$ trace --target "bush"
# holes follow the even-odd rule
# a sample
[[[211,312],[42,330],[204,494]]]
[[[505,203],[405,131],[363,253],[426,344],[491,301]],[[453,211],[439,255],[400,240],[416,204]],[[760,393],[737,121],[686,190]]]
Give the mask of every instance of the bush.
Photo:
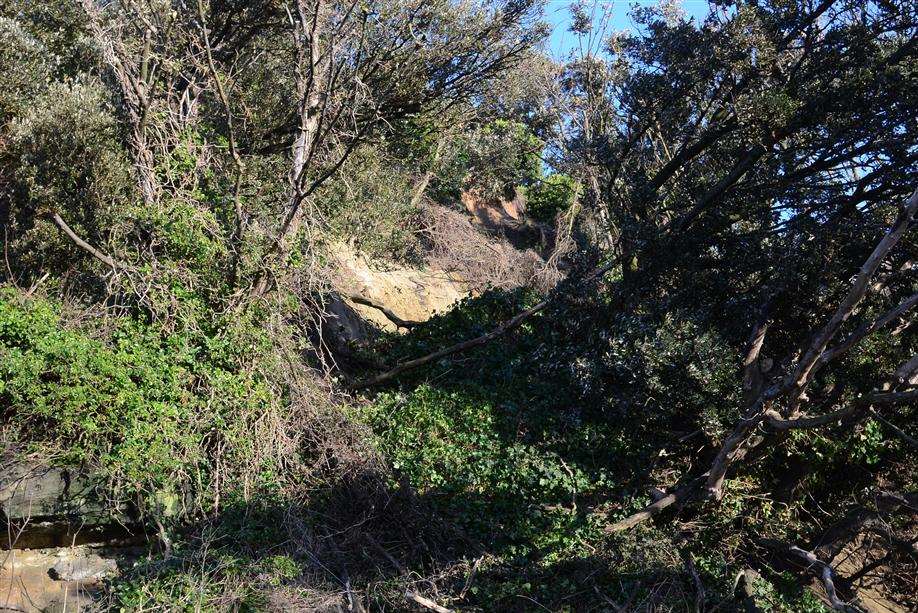
[[[567,464],[550,441],[523,435],[519,432],[521,412],[506,399],[496,402],[488,389],[463,386],[448,390],[423,385],[406,394],[382,394],[363,416],[378,435],[380,449],[396,471],[407,479],[410,484],[477,538],[497,545],[501,550],[518,555],[534,555],[538,551],[552,559],[576,549],[590,529],[570,506],[580,492],[594,485],[595,474],[589,474],[575,464]]]
[[[575,201],[580,191],[580,184],[570,176],[562,174],[551,174],[544,179],[536,182],[526,189],[526,211],[534,219],[548,223],[552,223],[560,212],[566,211]]]
[[[508,120],[497,120],[471,131],[459,139],[445,152],[439,165],[438,179],[434,192],[435,198],[442,200],[456,199],[465,189],[475,189],[485,200],[508,197],[516,187],[529,185],[541,178],[543,173],[541,155],[545,145],[525,124]]]
[[[52,212],[58,212],[77,234],[92,244],[105,245],[110,231],[132,195],[131,165],[120,144],[119,129],[104,92],[97,82],[54,83],[45,93],[31,100],[28,109],[10,125],[9,144],[2,161],[10,164],[12,180],[9,189],[12,200],[9,238],[19,266],[32,272],[55,267],[72,267],[75,258],[85,259],[90,257],[69,242],[45,217]]]
[[[46,59],[47,49],[25,29],[19,21],[0,16],[0,40],[5,41],[0,50],[0,81],[4,82],[0,94],[0,127],[4,126],[28,106],[42,90],[48,87],[50,76],[50,67]]]
[[[254,373],[238,372],[221,363],[219,352],[211,353],[188,335],[163,336],[153,329],[129,320],[116,319],[109,322],[111,330],[105,342],[63,324],[60,308],[42,299],[22,299],[9,289],[0,294],[0,404],[3,420],[12,438],[54,457],[63,464],[85,464],[96,468],[121,496],[202,489],[198,494],[206,499],[210,473],[209,448],[221,439],[229,448],[227,456],[246,450],[244,437],[246,416],[265,408],[272,396],[267,382]],[[219,390],[218,396],[208,390]]]
[[[413,184],[411,174],[376,150],[367,147],[354,153],[342,170],[343,180],[328,183],[317,197],[318,206],[327,221],[332,238],[336,240],[350,241],[369,256],[399,260],[411,260],[415,255],[418,245],[412,226],[412,221],[417,213],[411,202]]]

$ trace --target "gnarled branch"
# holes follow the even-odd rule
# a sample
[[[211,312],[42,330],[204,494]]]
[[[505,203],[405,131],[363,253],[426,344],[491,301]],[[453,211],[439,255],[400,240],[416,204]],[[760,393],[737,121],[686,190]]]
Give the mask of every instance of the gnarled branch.
[[[815,554],[794,545],[789,546],[776,541],[766,541],[766,543],[776,548],[782,548],[788,552],[801,558],[807,562],[808,569],[817,571],[826,591],[829,602],[833,609],[847,613],[864,613],[862,609],[845,602],[839,598],[835,584],[836,574],[832,566],[818,559]]]

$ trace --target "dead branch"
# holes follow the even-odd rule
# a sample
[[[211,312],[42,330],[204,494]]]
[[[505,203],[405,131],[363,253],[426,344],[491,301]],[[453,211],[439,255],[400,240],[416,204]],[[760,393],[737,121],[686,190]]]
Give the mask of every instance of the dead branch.
[[[918,440],[908,434],[897,426],[886,419],[873,409],[870,409],[870,412],[873,417],[883,424],[895,434],[899,438],[906,443],[914,448],[918,449]]]
[[[485,557],[481,556],[475,560],[467,578],[459,595],[460,600],[464,599],[476,576],[480,565]]]
[[[658,514],[675,503],[687,500],[694,492],[697,487],[705,478],[707,474],[698,477],[669,494],[662,497],[642,510],[609,526],[604,530],[608,533],[613,533],[623,531],[629,529]]]
[[[683,559],[687,571],[691,577],[694,583],[696,592],[695,605],[695,609],[696,613],[700,613],[704,610],[705,594],[704,586],[696,569],[693,558],[690,552],[686,552]]]
[[[236,257],[238,261],[238,252],[244,229],[244,223],[241,194],[242,184],[245,173],[245,164],[239,153],[235,134],[233,112],[223,81],[219,74],[214,60],[203,0],[198,0],[197,4],[207,65],[215,84],[219,98],[223,107],[227,123],[227,136],[229,151],[235,167],[233,195],[235,218],[235,227],[233,239],[234,248],[237,252]]]
[[[91,255],[106,266],[114,270],[126,270],[131,269],[129,265],[100,251],[79,237],[61,217],[58,213],[52,213],[50,217],[57,227],[75,243],[79,247]]]
[[[405,576],[409,574],[407,569],[399,562],[374,538],[369,533],[365,533],[364,535],[369,544],[381,554],[399,573],[401,575]]]
[[[784,547],[787,551],[805,560],[809,564],[808,569],[818,571],[819,576],[825,588],[829,601],[833,609],[847,613],[864,613],[862,609],[849,604],[841,600],[838,596],[835,584],[835,572],[832,566],[818,559],[814,553],[802,549],[794,545]]]
[[[908,383],[911,385],[918,385],[918,381],[915,376],[918,372],[918,353],[896,370],[894,377],[896,383],[900,384],[904,383]]]
[[[405,594],[406,599],[415,602],[423,607],[436,612],[437,613],[452,613],[452,610],[442,606],[431,600],[426,598],[415,592],[407,591]]]
[[[864,526],[865,530],[881,537],[885,539],[885,543],[890,549],[892,553],[905,555],[918,560],[918,543],[915,539],[909,540],[902,539],[893,534],[885,525],[878,521],[869,521]]]
[[[881,491],[877,493],[876,498],[877,507],[886,512],[892,512],[897,511],[903,507],[914,512],[918,512],[918,493],[910,492]]]

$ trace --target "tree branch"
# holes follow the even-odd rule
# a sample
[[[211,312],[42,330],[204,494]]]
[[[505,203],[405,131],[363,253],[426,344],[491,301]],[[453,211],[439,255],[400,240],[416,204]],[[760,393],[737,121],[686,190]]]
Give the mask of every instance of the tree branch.
[[[420,367],[445,357],[466,351],[483,345],[516,329],[532,316],[542,311],[553,303],[559,292],[556,290],[547,297],[535,305],[523,311],[486,333],[474,338],[466,340],[418,358],[401,363],[389,370],[374,377],[353,383],[348,387],[353,390],[376,386],[391,380],[403,373]],[[616,257],[609,262],[591,271],[581,282],[585,284],[589,284],[599,279],[618,265],[620,258]]]
[[[794,545],[788,545],[775,541],[767,540],[766,543],[775,548],[780,548],[805,560],[808,564],[808,570],[816,570],[825,588],[830,604],[833,609],[847,613],[865,613],[860,608],[849,604],[841,600],[838,596],[835,584],[835,579],[836,575],[832,566],[818,559],[814,553],[802,549]]]
[[[863,325],[856,330],[843,341],[834,347],[825,351],[820,355],[816,369],[820,368],[824,364],[840,356],[867,336],[879,330],[900,317],[918,304],[918,293],[915,293],[897,306],[871,322]]]
[[[689,482],[668,495],[662,497],[642,510],[609,526],[604,530],[608,533],[613,533],[627,530],[658,514],[675,503],[684,501],[689,498],[700,483],[707,477],[707,472]]]
[[[61,217],[58,213],[52,213],[50,217],[57,227],[73,241],[76,245],[113,270],[126,270],[131,268],[129,265],[100,251],[79,237]]]
[[[369,307],[379,311],[396,326],[400,328],[410,329],[419,325],[424,322],[417,321],[405,320],[399,317],[389,309],[384,306],[375,303],[368,299],[358,295],[349,295],[348,299],[355,303]]]
[[[913,220],[918,209],[918,189],[916,189],[907,203],[902,209],[893,224],[865,262],[856,276],[849,292],[832,317],[815,337],[804,355],[799,361],[796,369],[788,376],[787,387],[793,386],[802,389],[808,382],[814,366],[841,325],[847,320],[866,293],[870,280],[886,256],[898,242]]]
[[[783,419],[778,411],[770,410],[765,412],[769,425],[778,430],[803,429],[809,429],[827,425],[863,409],[867,409],[876,416],[880,417],[869,406],[876,404],[892,404],[905,403],[918,399],[918,390],[910,390],[901,392],[887,392],[870,394],[856,401],[849,406],[831,413],[817,416],[804,416],[793,419]]]

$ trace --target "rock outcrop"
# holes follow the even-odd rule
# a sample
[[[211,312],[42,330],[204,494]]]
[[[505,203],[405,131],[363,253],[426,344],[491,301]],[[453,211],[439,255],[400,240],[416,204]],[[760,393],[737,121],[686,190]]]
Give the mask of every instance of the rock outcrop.
[[[127,509],[107,510],[94,496],[88,475],[76,469],[50,467],[34,462],[18,462],[6,461],[0,479],[0,519],[7,529],[0,534],[0,548],[33,549],[109,542],[131,537],[130,526],[136,522]]]
[[[444,312],[470,294],[467,286],[456,274],[442,271],[403,267],[380,268],[373,266],[365,256],[344,245],[337,245],[329,252],[334,265],[334,285],[341,299],[338,303],[332,303],[329,307],[340,333],[349,340],[364,340],[368,335],[367,322],[380,329],[390,331],[403,330],[415,323],[426,321],[435,314]]]
[[[124,551],[91,548],[86,546],[39,550],[22,550],[16,549],[0,553],[0,611],[55,612],[88,610],[96,604],[104,580],[119,574],[118,562],[112,555],[124,560]],[[132,551],[133,556],[139,551]]]
[[[143,541],[137,520],[126,508],[110,509],[95,497],[90,475],[76,468],[51,467],[37,462],[20,460],[11,455],[0,459],[0,517],[4,528],[0,535],[0,565],[0,611],[80,611],[94,606],[102,581],[118,573],[118,561],[136,557],[145,548],[136,546]]]

